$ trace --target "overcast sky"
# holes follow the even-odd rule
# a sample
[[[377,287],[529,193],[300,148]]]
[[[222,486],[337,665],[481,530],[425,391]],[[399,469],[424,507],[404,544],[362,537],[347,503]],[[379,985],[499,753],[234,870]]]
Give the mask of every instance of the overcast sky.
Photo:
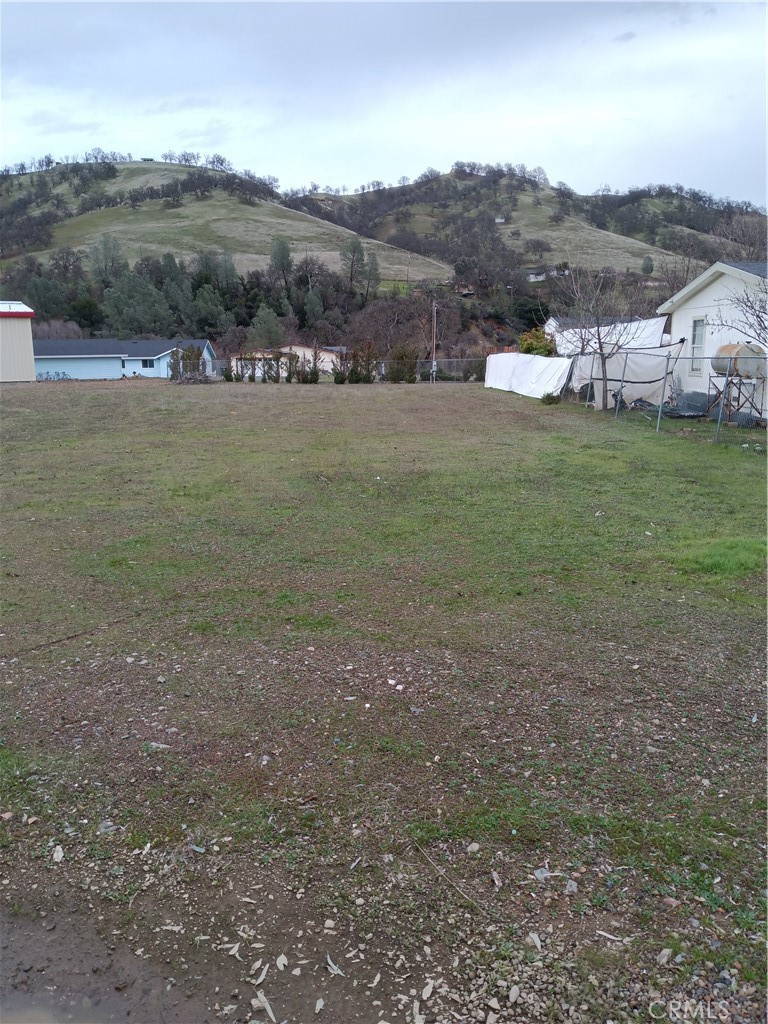
[[[412,178],[430,166],[446,172],[455,160],[542,165],[553,183],[561,179],[583,194],[606,184],[620,189],[652,182],[675,183],[766,205],[766,15],[763,3],[515,3],[35,3],[2,3],[2,163],[12,165],[31,156],[80,154],[94,147],[158,158],[166,150],[224,154],[237,169],[278,176],[281,189],[317,183],[354,189],[374,179],[394,184],[402,174]]]

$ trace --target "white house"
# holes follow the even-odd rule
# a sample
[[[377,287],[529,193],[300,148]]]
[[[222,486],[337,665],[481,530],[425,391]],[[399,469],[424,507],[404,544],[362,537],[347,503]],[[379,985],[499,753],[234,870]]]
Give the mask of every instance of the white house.
[[[660,306],[656,313],[671,317],[671,338],[684,341],[682,352],[676,371],[684,391],[710,393],[718,382],[710,360],[721,346],[747,344],[760,347],[768,353],[768,339],[766,335],[766,281],[767,271],[765,262],[742,262],[718,261]]]
[[[22,382],[35,380],[35,372],[31,326],[31,321],[35,314],[31,308],[18,301],[0,301],[0,382]]]
[[[171,354],[177,349],[183,351],[191,347],[201,349],[209,373],[216,356],[208,339],[155,339],[143,340],[93,339],[33,339],[34,367],[38,380],[65,377],[82,380],[114,379],[136,376],[168,379],[170,375]]]

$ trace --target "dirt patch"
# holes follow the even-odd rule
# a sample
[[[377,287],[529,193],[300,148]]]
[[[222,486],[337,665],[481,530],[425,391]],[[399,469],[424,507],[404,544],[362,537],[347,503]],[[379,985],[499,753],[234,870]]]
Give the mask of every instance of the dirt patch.
[[[193,1021],[202,1024],[215,1020],[215,1015],[190,991],[184,994],[152,965],[135,956],[117,936],[110,935],[105,916],[101,915],[100,926],[75,905],[68,906],[49,890],[36,898],[49,908],[32,917],[22,913],[9,913],[6,902],[0,915],[2,935],[2,995],[0,999],[0,1013],[4,1024],[101,1024],[130,1021],[139,1024],[186,1024]]]

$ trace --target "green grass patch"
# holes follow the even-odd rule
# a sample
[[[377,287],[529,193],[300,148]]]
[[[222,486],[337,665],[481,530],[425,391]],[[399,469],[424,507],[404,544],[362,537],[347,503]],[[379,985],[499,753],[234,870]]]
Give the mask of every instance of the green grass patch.
[[[757,537],[727,537],[719,539],[697,538],[684,544],[675,557],[675,562],[685,573],[693,575],[702,575],[723,580],[736,579],[764,573],[766,566],[767,545],[765,539]]]

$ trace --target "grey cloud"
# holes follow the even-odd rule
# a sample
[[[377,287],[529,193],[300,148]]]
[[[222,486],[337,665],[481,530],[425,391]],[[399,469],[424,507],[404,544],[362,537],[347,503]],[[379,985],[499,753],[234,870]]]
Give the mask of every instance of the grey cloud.
[[[57,134],[62,134],[80,132],[97,131],[102,128],[102,123],[98,121],[82,121],[72,120],[59,114],[48,111],[35,111],[25,116],[24,123],[26,127],[44,129]]]
[[[614,37],[613,42],[620,43],[626,43],[631,41],[637,37],[637,33],[632,31],[628,31]]]

